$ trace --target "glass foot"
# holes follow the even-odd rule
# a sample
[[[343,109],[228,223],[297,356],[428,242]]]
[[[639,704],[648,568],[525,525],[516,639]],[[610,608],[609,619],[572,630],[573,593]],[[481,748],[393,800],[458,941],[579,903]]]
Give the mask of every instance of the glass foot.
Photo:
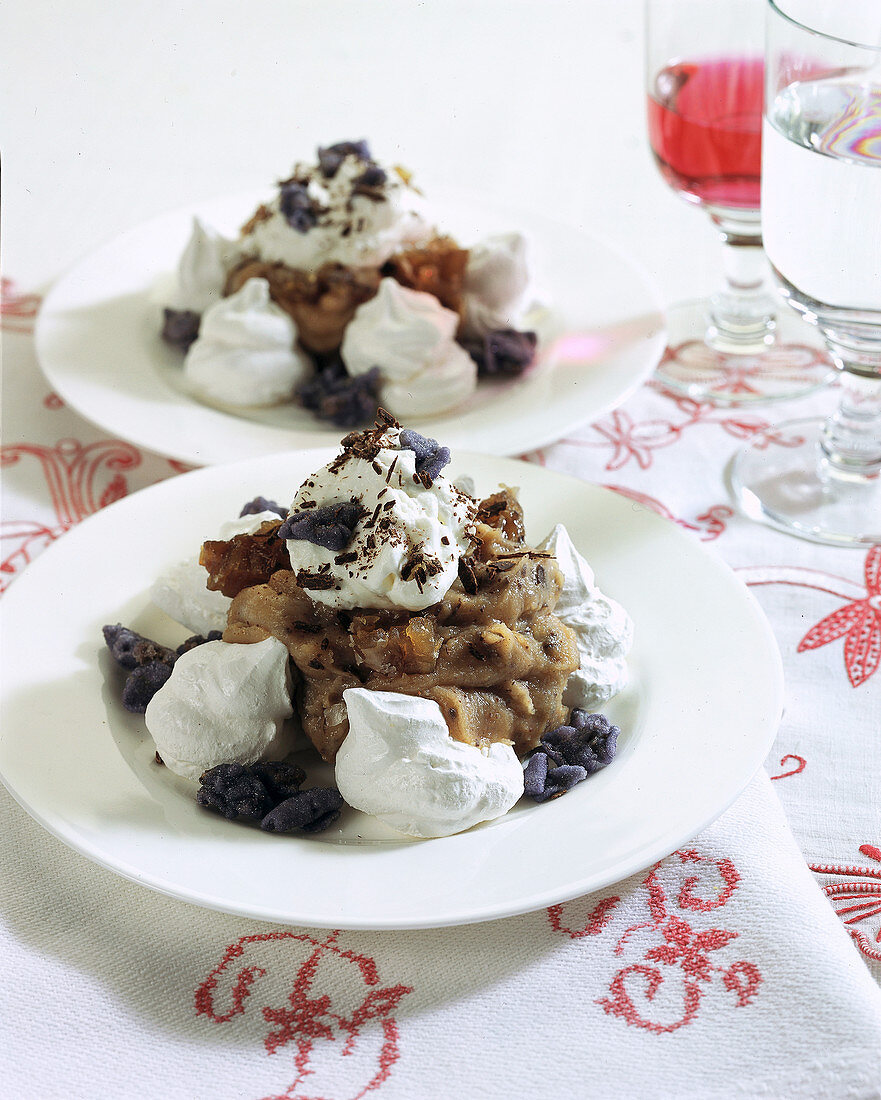
[[[775,334],[771,343],[737,352],[718,350],[707,343],[705,338],[710,322],[707,301],[693,301],[672,306],[667,313],[668,344],[655,376],[670,388],[698,400],[708,400],[721,405],[745,404],[797,397],[817,390],[832,380],[835,370],[821,336],[816,330],[796,315],[783,312],[777,317]]]
[[[758,434],[735,458],[732,470],[732,486],[739,505],[748,517],[802,538],[825,544],[860,547],[881,543],[881,476],[860,478],[843,475],[831,467],[819,444],[825,421],[809,419],[785,422]]]

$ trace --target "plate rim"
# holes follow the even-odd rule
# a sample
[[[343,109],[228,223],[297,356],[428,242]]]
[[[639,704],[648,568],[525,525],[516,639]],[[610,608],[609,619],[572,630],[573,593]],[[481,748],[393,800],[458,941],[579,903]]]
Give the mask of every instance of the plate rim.
[[[772,745],[782,715],[784,690],[782,658],[772,628],[757,600],[718,554],[650,509],[641,507],[641,524],[657,525],[700,557],[704,557],[735,590],[766,647],[764,656],[772,663],[773,699],[767,716],[764,737],[753,739],[737,784],[683,832],[681,825],[663,829],[651,843],[640,846],[630,859],[616,861],[613,873],[606,870],[588,877],[575,875],[566,888],[553,887],[537,890],[527,898],[513,899],[467,912],[450,912],[440,918],[429,914],[420,919],[406,918],[403,922],[392,915],[382,920],[343,915],[316,919],[315,914],[294,913],[287,909],[271,910],[204,894],[197,896],[138,869],[137,865],[111,856],[80,839],[74,821],[54,818],[21,794],[6,770],[1,751],[7,735],[0,735],[0,780],[26,812],[53,836],[101,867],[157,892],[191,904],[251,919],[324,928],[341,927],[354,930],[397,930],[441,927],[488,921],[526,913],[611,886],[662,859],[699,834],[736,800],[759,770]],[[102,517],[130,510],[148,494],[160,497],[167,485],[217,479],[227,470],[268,464],[279,456],[264,456],[219,466],[207,467],[160,482],[116,502],[78,524],[69,534],[85,530],[87,539],[91,524],[112,522]],[[457,466],[479,462],[530,469],[538,480],[554,480],[578,487],[587,494],[616,499],[622,507],[631,507],[633,502],[612,490],[560,472],[506,458],[458,452]],[[3,598],[5,604],[14,591],[27,592],[21,581],[34,569],[39,580],[44,569],[51,572],[56,554],[61,555],[66,539],[60,539],[44,551],[15,582]],[[303,462],[326,458],[333,449],[288,452],[288,458]],[[5,709],[8,684],[3,677],[0,697]],[[150,579],[139,589],[132,588],[131,595],[142,594]],[[96,661],[96,684],[100,687],[101,675]],[[18,601],[26,597],[18,596],[12,600],[13,615]],[[406,849],[424,842],[406,841]]]

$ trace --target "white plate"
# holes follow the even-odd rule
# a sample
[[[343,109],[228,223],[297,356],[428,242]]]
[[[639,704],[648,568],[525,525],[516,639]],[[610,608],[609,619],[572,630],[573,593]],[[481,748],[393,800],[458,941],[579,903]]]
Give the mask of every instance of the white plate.
[[[146,589],[160,568],[194,553],[200,542],[258,492],[286,502],[303,479],[331,456],[329,451],[283,455],[202,470],[160,483],[109,506],[68,533],[33,563],[4,597],[1,773],[12,794],[46,828],[84,855],[136,882],[190,902],[255,918],[314,926],[380,929],[430,927],[496,918],[536,909],[609,885],[665,856],[697,834],[737,796],[766,757],[782,710],[782,675],[779,653],[766,620],[751,595],[720,560],[672,523],[614,493],[522,462],[461,454],[452,472],[472,474],[484,495],[502,483],[520,485],[530,540],[537,541],[561,520],[596,569],[599,584],[628,609],[636,623],[630,686],[603,709],[623,729],[615,762],[557,800],[541,805],[520,803],[502,819],[449,838],[414,842],[349,809],[338,827],[310,838],[272,836],[204,811],[193,800],[196,787],[158,766],[141,717],[125,713],[119,702],[122,678],[102,642],[101,625],[121,621],[168,643],[186,634],[149,605]]]
[[[191,463],[207,465],[298,448],[334,445],[341,433],[294,404],[236,414],[201,404],[183,389],[180,353],[160,340],[161,306],[152,297],[156,283],[175,269],[196,215],[232,237],[262,197],[247,193],[160,216],[102,246],[56,283],[43,304],[36,327],[36,348],[41,367],[56,392],[77,411],[109,433],[118,434],[140,446]],[[411,421],[423,434],[444,438],[448,444],[494,454],[515,454],[550,443],[625,400],[653,370],[665,346],[660,296],[640,269],[614,248],[572,227],[530,214],[452,197],[438,203],[440,225],[465,244],[493,232],[520,230],[528,236],[537,293],[551,312],[537,328],[545,337],[539,364],[520,380],[481,383],[467,407],[433,418]]]

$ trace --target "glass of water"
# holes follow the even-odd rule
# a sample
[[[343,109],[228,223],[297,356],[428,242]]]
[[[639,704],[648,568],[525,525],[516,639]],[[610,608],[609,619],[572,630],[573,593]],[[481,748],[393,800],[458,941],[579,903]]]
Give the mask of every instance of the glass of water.
[[[791,446],[775,446],[770,436],[760,435],[735,459],[733,487],[746,514],[794,534],[823,543],[863,546],[881,542],[881,0],[768,0],[765,69],[766,76],[761,200],[764,242],[780,294],[807,322],[820,328],[840,375],[840,402],[837,411],[825,421],[793,421],[770,429],[776,438],[784,431]]]

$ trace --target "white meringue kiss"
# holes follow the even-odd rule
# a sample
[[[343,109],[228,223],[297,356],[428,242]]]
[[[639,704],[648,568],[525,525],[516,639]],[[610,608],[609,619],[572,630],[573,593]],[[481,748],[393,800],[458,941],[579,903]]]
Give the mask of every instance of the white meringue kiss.
[[[220,592],[209,590],[206,586],[208,575],[204,567],[198,563],[198,552],[191,558],[174,564],[163,571],[150,588],[150,599],[166,614],[195,634],[207,635],[211,631],[225,629],[231,599]],[[264,521],[277,521],[278,515],[270,510],[223,523],[217,535],[218,540],[228,540],[239,534],[250,534],[256,531]]]
[[[464,312],[463,333],[470,338],[480,338],[490,332],[501,328],[516,327],[517,317],[529,280],[526,239],[522,234],[514,232],[485,238],[470,249],[465,274],[463,289]]]
[[[173,300],[175,308],[202,313],[222,298],[227,272],[233,261],[236,251],[236,244],[220,235],[217,231],[194,217],[191,235],[179,262],[177,277],[177,285]]]
[[[203,314],[198,339],[191,345],[184,362],[184,378],[195,394],[207,400],[231,406],[252,407],[272,405],[291,400],[297,387],[312,371],[311,361],[296,345],[296,327],[291,317],[270,300],[268,281],[252,277],[235,294],[216,303]]]
[[[566,706],[594,709],[624,688],[628,678],[626,657],[633,640],[633,625],[629,615],[617,602],[604,595],[596,585],[593,572],[586,560],[577,550],[564,526],[558,524],[538,548],[553,553],[564,575],[564,586],[554,612],[575,633],[581,666],[570,677],[562,698]]]
[[[454,311],[444,308],[433,295],[404,287],[392,278],[383,278],[375,297],[359,306],[344,335],[341,354],[350,375],[361,375],[378,366],[381,372],[380,403],[395,415],[404,418],[439,413],[459,405],[474,393],[477,383],[477,365],[455,340],[459,317]]]
[[[284,721],[291,716],[289,656],[286,646],[272,637],[255,644],[232,644],[221,641],[207,642],[188,651],[176,660],[171,676],[149,702],[144,718],[164,764],[180,776],[196,779],[206,770],[224,762],[254,763],[259,760],[281,759],[292,749],[293,739],[284,728]]]
[[[334,461],[310,477],[296,493],[290,513],[301,511],[304,502],[318,508],[355,499],[365,510],[345,551],[358,555],[353,562],[336,563],[339,553],[303,540],[288,540],[287,545],[292,569],[313,572],[327,566],[338,588],[310,590],[311,597],[318,602],[345,609],[377,608],[421,610],[442,599],[457,577],[460,552],[469,548],[466,531],[473,521],[476,503],[456,490],[441,473],[428,488],[415,478],[416,458],[414,451],[400,446],[400,429],[391,429],[382,436],[385,444],[371,461],[350,456],[340,467]],[[402,578],[402,568],[416,547],[440,565],[439,571],[423,580]],[[383,528],[367,525],[378,508],[381,512]]]
[[[344,691],[350,729],[336,757],[336,783],[345,801],[407,835],[423,838],[448,836],[505,814],[523,793],[523,770],[511,746],[495,744],[484,750],[451,739],[437,702],[414,696],[356,688]]]

